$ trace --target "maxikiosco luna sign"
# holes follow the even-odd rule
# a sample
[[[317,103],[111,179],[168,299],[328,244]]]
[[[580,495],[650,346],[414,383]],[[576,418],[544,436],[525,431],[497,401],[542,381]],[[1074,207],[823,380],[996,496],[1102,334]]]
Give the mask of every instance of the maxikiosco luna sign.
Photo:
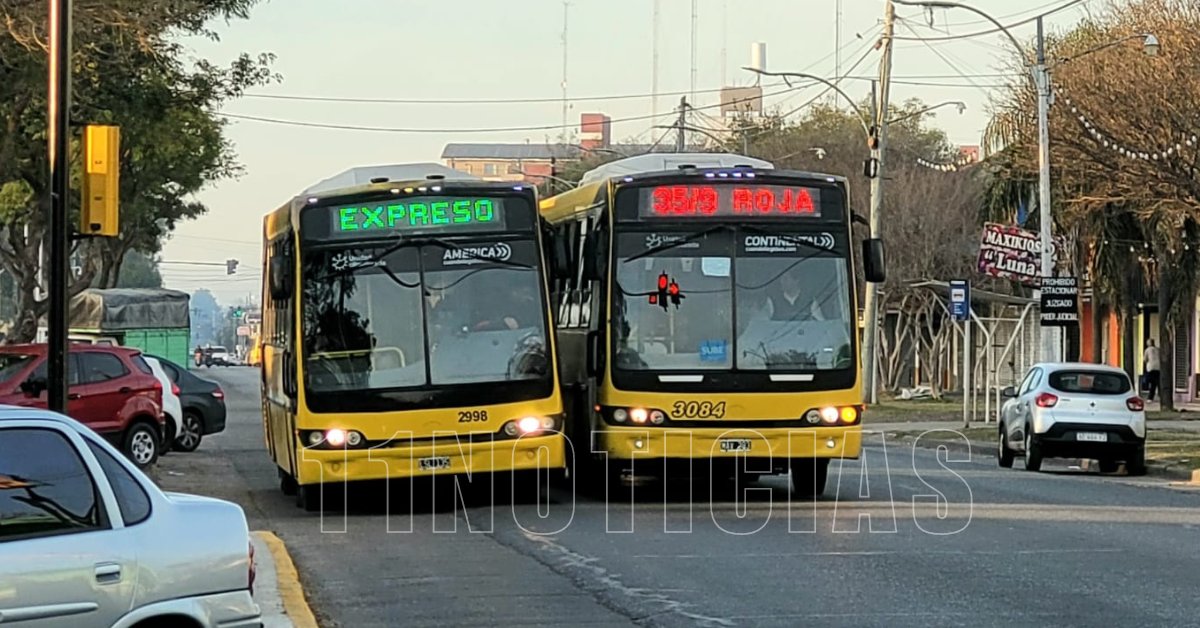
[[[1032,286],[1038,285],[1040,278],[1040,261],[1042,245],[1038,234],[998,223],[985,223],[981,238],[978,260],[978,271],[982,274],[993,277],[1008,279]]]

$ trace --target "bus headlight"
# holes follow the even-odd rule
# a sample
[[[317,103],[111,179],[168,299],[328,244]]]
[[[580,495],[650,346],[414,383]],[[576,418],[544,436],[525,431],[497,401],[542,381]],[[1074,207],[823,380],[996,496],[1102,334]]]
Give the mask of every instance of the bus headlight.
[[[542,421],[535,417],[526,417],[519,420],[517,424],[518,429],[521,434],[528,434],[536,432],[541,429]]]
[[[840,414],[840,418],[843,424],[851,425],[857,422],[859,417],[858,408],[852,406],[841,407]]]
[[[623,423],[627,421],[629,417],[629,413],[623,408],[617,408],[613,413],[613,419],[618,423]]]
[[[644,424],[648,419],[649,414],[647,410],[643,408],[634,408],[629,413],[633,422],[639,424]]]
[[[840,413],[838,409],[834,407],[825,407],[820,410],[821,418],[825,423],[831,424],[835,424],[840,417]]]
[[[657,425],[661,425],[665,422],[666,418],[665,413],[660,410],[651,410],[649,418],[651,423]]]
[[[335,428],[325,430],[314,430],[301,432],[301,440],[306,443],[308,447],[324,449],[357,448],[364,446],[366,442],[365,436],[358,431]]]
[[[821,412],[815,409],[811,409],[806,413],[805,418],[809,424],[818,424],[821,420]]]

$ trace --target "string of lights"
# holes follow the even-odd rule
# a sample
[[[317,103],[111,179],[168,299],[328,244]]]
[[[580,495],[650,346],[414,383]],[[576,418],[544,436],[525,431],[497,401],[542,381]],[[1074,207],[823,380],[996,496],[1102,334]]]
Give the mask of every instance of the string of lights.
[[[1154,161],[1165,160],[1183,152],[1185,148],[1194,148],[1200,146],[1200,137],[1194,132],[1184,132],[1174,145],[1154,148],[1138,147],[1131,147],[1129,142],[1117,140],[1112,134],[1104,130],[1091,119],[1073,102],[1065,88],[1059,84],[1052,83],[1053,90],[1061,95],[1065,105],[1083,128],[1093,139],[1099,145],[1112,150],[1123,157],[1145,161]]]

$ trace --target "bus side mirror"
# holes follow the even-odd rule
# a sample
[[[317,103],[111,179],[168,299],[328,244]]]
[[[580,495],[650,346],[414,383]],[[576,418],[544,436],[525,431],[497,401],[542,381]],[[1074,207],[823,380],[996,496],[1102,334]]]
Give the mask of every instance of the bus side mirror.
[[[291,257],[282,255],[273,255],[269,261],[269,271],[270,275],[269,286],[271,297],[276,300],[287,300],[291,296],[293,289],[293,280],[294,268],[291,264]]]
[[[885,250],[883,241],[879,238],[870,238],[863,241],[863,249],[862,254],[864,266],[864,273],[866,281],[872,283],[883,283],[886,279],[886,273]]]
[[[586,281],[599,281],[603,279],[603,271],[602,258],[604,254],[601,240],[602,234],[599,230],[593,230],[588,233],[585,241],[583,255],[583,279]]]

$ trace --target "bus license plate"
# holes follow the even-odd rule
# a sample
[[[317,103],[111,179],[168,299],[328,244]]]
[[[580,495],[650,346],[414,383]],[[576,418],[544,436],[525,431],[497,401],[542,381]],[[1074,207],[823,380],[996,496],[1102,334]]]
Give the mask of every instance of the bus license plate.
[[[751,443],[750,439],[720,439],[720,450],[723,452],[749,452],[751,449]]]
[[[418,460],[419,469],[423,471],[450,469],[450,458],[444,456],[442,457],[437,457],[423,458]]]

